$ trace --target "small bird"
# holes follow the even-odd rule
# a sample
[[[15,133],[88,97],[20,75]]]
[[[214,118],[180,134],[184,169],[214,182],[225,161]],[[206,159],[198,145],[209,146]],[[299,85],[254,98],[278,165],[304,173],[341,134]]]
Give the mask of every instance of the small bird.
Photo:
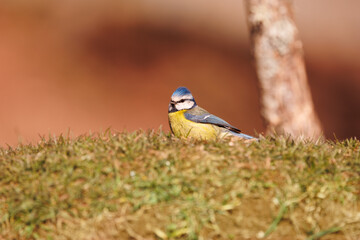
[[[211,114],[197,105],[191,92],[185,87],[178,87],[172,95],[168,110],[169,125],[173,134],[178,137],[190,137],[196,139],[201,139],[208,140],[231,135],[246,139],[256,139],[254,137],[244,134],[237,128],[231,125],[222,119],[216,116]]]

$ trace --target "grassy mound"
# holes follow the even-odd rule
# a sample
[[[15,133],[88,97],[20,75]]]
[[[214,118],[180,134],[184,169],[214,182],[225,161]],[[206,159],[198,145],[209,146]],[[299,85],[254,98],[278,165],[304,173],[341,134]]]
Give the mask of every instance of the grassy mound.
[[[248,142],[232,139],[206,142],[176,139],[162,132],[140,132],[114,134],[108,131],[98,136],[83,136],[76,139],[59,138],[40,141],[38,145],[19,146],[13,149],[0,149],[0,238],[9,239],[237,239],[360,239],[360,142],[354,139],[338,142],[312,143],[296,142],[282,138],[263,139],[259,142]]]

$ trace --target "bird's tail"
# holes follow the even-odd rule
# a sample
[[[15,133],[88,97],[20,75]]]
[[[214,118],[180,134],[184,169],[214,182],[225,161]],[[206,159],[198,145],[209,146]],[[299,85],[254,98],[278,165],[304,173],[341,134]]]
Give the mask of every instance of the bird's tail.
[[[241,133],[237,133],[230,131],[229,132],[229,133],[235,136],[246,139],[253,139],[257,140],[259,139],[254,137]]]

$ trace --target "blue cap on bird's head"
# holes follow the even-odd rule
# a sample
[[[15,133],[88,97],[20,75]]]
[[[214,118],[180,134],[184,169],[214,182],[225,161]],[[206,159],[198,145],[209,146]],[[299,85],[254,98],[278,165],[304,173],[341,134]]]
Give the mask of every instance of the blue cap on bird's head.
[[[189,90],[185,87],[180,87],[176,89],[172,95],[171,99],[176,102],[182,99],[194,100],[194,98]]]
[[[171,97],[171,99],[169,107],[169,112],[172,112],[177,110],[190,109],[196,106],[196,102],[195,102],[194,98],[189,90],[185,87],[178,87],[174,92]]]

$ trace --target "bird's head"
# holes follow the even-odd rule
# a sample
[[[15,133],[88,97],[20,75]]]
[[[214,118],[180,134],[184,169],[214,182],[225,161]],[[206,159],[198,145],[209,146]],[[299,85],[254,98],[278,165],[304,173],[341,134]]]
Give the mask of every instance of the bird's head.
[[[177,88],[173,94],[172,93],[171,100],[169,106],[168,112],[174,112],[182,110],[187,110],[192,108],[196,106],[196,102],[195,102],[194,98],[189,90],[185,87],[180,87],[178,88]]]

